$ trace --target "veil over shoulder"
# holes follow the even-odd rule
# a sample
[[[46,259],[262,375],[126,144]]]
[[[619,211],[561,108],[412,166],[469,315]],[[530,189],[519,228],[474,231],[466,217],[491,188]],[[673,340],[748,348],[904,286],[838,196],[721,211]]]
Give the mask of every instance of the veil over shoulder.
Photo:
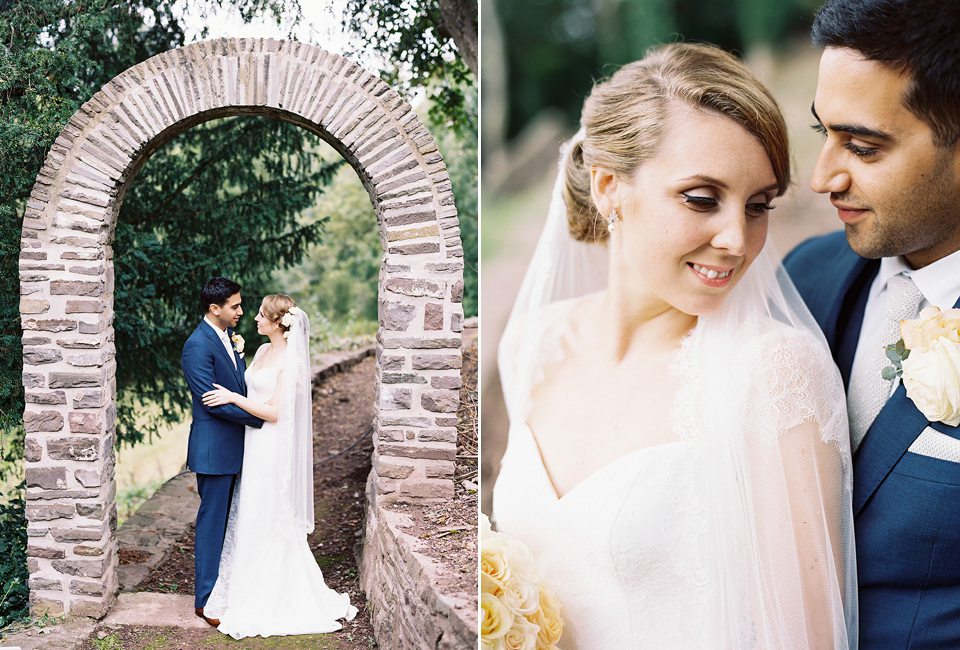
[[[570,632],[562,648],[593,647],[608,625],[623,628],[616,647],[801,648],[855,648],[857,643],[857,600],[852,508],[852,470],[842,382],[820,332],[768,243],[715,313],[703,316],[683,342],[673,369],[682,381],[673,411],[673,427],[683,444],[653,450],[658,460],[624,459],[610,464],[611,473],[594,481],[597,497],[574,513],[578,494],[558,499],[544,490],[535,443],[527,425],[532,392],[546,363],[555,360],[557,332],[565,327],[566,307],[588,294],[606,289],[608,264],[605,244],[577,242],[568,234],[561,173],[555,186],[548,217],[501,342],[498,363],[512,429],[494,495],[494,520],[500,530],[524,540],[544,566],[545,580],[555,582]],[[581,552],[596,554],[597,570],[580,570]],[[598,597],[610,607],[590,608]],[[652,478],[666,463],[675,468]],[[602,528],[601,533],[579,531],[590,526]],[[640,412],[631,426],[644,426]],[[669,512],[669,517],[659,522],[657,512]],[[691,534],[677,533],[682,522]]]
[[[293,317],[287,336],[287,347],[279,380],[281,384],[281,398],[278,415],[278,429],[283,439],[277,443],[291,452],[282,458],[280,494],[281,502],[291,504],[293,520],[304,534],[314,531],[312,405],[312,390],[310,370],[309,334],[310,323],[307,314],[298,307],[293,307],[289,312]]]

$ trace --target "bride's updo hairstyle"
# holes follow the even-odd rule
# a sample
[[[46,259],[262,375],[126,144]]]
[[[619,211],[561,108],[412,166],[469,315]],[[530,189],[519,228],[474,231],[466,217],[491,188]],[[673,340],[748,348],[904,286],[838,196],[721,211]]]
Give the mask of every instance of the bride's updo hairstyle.
[[[285,294],[272,294],[264,297],[262,305],[262,309],[264,314],[271,322],[278,323],[283,332],[287,332],[290,328],[285,326],[280,322],[284,315],[297,305],[293,298]]]
[[[590,168],[604,169],[623,179],[629,179],[640,165],[657,154],[671,105],[677,102],[714,114],[728,117],[742,126],[760,142],[768,154],[778,185],[778,197],[787,189],[790,179],[788,140],[785,122],[775,100],[744,64],[730,54],[714,46],[686,43],[676,43],[652,47],[643,60],[625,65],[608,79],[596,85],[584,104],[581,120],[586,135],[570,147],[564,161],[565,179],[564,195],[571,236],[580,241],[602,241],[608,236],[605,215],[600,215],[591,197]]]

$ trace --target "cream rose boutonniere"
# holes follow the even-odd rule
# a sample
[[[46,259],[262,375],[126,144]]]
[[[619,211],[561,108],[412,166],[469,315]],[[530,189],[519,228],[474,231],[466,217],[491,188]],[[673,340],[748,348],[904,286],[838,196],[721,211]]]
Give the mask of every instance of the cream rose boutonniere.
[[[235,333],[230,337],[234,348],[242,359],[244,355],[243,352],[245,343],[243,337]]]
[[[930,307],[920,311],[920,318],[901,321],[901,340],[885,349],[894,366],[884,369],[884,378],[891,379],[896,376],[901,376],[908,396],[929,421],[941,422],[951,426],[960,425],[960,308],[943,311],[936,307]]]
[[[563,621],[560,615],[560,605],[550,590],[532,570],[533,560],[528,548],[521,542],[504,534],[492,531],[487,517],[481,514],[481,645],[484,650],[555,650],[563,630]]]

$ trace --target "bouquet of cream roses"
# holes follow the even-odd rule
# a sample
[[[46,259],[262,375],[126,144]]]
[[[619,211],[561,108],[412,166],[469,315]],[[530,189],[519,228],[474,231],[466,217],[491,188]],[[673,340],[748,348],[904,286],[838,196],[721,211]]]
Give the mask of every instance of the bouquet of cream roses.
[[[484,650],[557,650],[556,644],[560,638],[563,626],[559,604],[551,592],[531,570],[533,562],[529,550],[523,543],[504,534],[492,531],[488,518],[481,514],[481,645]]]
[[[908,396],[930,422],[939,421],[954,427],[960,424],[960,310],[954,309],[943,311],[936,307],[928,307],[920,312],[920,318],[901,321],[901,341],[887,347],[887,355],[895,365],[884,370],[884,378],[891,379],[895,376],[902,375],[902,380]]]

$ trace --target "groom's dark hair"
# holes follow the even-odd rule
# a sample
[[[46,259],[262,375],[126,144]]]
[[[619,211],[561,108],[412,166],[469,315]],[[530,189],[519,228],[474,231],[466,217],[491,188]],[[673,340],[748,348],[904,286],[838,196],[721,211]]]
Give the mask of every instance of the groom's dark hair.
[[[201,310],[203,314],[207,313],[211,305],[217,305],[222,307],[232,295],[239,293],[241,289],[241,285],[225,278],[217,276],[210,279],[203,287],[200,294]]]
[[[812,41],[817,46],[847,48],[855,50],[868,60],[879,62],[909,73],[912,80],[902,100],[905,107],[933,130],[934,142],[940,147],[953,147],[960,139],[960,7],[956,1],[932,0],[828,0],[816,14],[812,30]]]

